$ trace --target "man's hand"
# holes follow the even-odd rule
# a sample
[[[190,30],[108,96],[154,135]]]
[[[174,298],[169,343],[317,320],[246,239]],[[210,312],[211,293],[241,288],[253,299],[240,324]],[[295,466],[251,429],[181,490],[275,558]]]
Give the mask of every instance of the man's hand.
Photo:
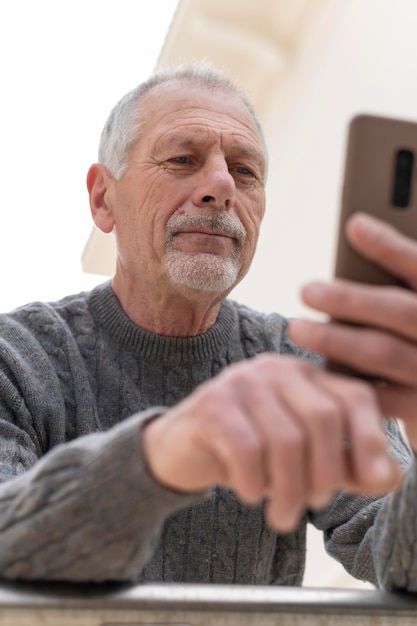
[[[347,281],[337,280],[331,284],[313,283],[303,289],[303,299],[306,304],[336,319],[359,324],[355,326],[334,322],[324,323],[302,320],[297,320],[290,323],[290,336],[295,342],[322,353],[331,359],[352,367],[360,373],[388,382],[374,387],[384,414],[403,418],[411,447],[417,452],[417,243],[401,234],[388,224],[362,214],[357,214],[348,223],[347,234],[350,242],[358,252],[403,280],[410,288],[371,286]]]
[[[373,388],[364,382],[345,378],[321,370],[313,365],[294,358],[266,354],[231,366],[196,390],[186,399],[147,425],[144,431],[144,448],[150,470],[160,482],[171,488],[186,492],[208,488],[217,484],[230,488],[249,505],[259,504],[265,497],[268,501],[268,519],[280,531],[288,531],[294,528],[305,509],[325,506],[336,490],[345,488],[357,492],[375,493],[390,489],[399,481],[400,470],[390,457],[381,427],[381,414]]]

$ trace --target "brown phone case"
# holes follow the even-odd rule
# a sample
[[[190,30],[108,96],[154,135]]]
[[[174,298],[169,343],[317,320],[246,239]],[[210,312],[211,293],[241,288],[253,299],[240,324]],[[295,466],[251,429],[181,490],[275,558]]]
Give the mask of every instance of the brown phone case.
[[[392,224],[399,230],[411,237],[417,238],[417,123],[394,119],[367,115],[359,115],[350,122],[345,167],[345,175],[342,196],[335,268],[335,276],[372,284],[402,284],[400,280],[357,254],[347,242],[344,231],[345,224],[350,215],[358,211],[369,213]],[[409,152],[413,158],[408,189],[410,193],[401,195],[401,184],[408,182],[401,179],[405,177],[405,173],[398,172],[398,160]]]
[[[406,286],[401,280],[356,253],[346,240],[345,233],[345,223],[352,214],[358,211],[369,213],[390,223],[406,235],[417,239],[417,123],[401,120],[369,115],[360,115],[352,119],[349,127],[337,246],[334,276],[369,284],[380,285],[399,285]],[[328,360],[326,368],[340,373],[363,376],[340,364]],[[401,159],[406,160],[405,166]]]

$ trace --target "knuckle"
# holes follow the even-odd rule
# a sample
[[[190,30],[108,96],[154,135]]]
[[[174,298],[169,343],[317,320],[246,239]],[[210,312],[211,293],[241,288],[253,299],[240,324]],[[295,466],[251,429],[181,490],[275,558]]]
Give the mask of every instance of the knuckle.
[[[374,403],[376,399],[376,392],[369,383],[355,379],[354,381],[353,379],[346,382],[347,393],[347,397],[352,404],[359,404],[368,403],[366,404]]]
[[[309,417],[309,423],[311,422],[314,427],[323,430],[327,430],[331,428],[339,418],[340,414],[340,409],[337,403],[328,398],[327,397],[325,402],[321,402],[319,406],[312,407]]]
[[[195,392],[194,399],[197,406],[196,414],[201,416],[205,419],[208,414],[210,417],[210,423],[214,428],[223,423],[223,416],[230,402],[226,389],[225,389],[213,382],[213,384],[204,384]]]
[[[368,459],[375,455],[382,453],[385,453],[388,443],[380,425],[376,424],[361,423],[360,425],[356,425],[355,431],[352,435],[352,453],[354,457]]]
[[[257,355],[253,360],[260,364],[260,365],[265,366],[267,367],[272,365],[273,366],[279,365],[279,364],[281,360],[278,354],[277,354],[270,352],[264,352],[264,353]]]
[[[235,390],[239,392],[248,388],[253,388],[257,377],[257,372],[259,368],[259,364],[257,361],[257,357],[245,361],[233,364],[226,368],[220,375],[221,382],[226,384],[230,390]]]
[[[306,361],[292,357],[293,356],[276,354],[271,352],[267,352],[254,357],[253,361],[258,362],[261,367],[266,369],[267,371],[280,372],[284,375],[298,370],[303,371],[307,371],[312,367],[312,364]]]
[[[236,452],[236,456],[243,459],[241,460],[246,463],[249,459],[258,458],[262,458],[264,451],[264,446],[262,441],[260,438],[251,436],[246,432],[235,432],[235,431],[231,433],[231,442]]]
[[[261,377],[263,381],[268,381],[273,380],[276,376],[282,377],[285,373],[285,363],[286,359],[277,354],[269,353],[264,353],[254,358],[253,360],[256,367],[256,374]]]

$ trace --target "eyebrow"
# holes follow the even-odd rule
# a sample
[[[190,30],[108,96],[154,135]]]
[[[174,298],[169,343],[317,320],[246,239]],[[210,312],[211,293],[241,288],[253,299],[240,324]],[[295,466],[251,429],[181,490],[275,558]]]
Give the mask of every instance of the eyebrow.
[[[182,136],[174,135],[170,135],[167,139],[168,145],[183,148],[193,148],[197,146],[200,142],[200,140],[196,138],[192,138],[190,137],[186,138]]]
[[[250,146],[245,143],[237,143],[235,142],[230,144],[230,152],[250,159],[265,163],[266,161],[266,156],[262,150],[255,147]],[[198,148],[202,142],[200,136],[192,137],[187,137],[179,136],[174,134],[166,138],[169,146],[186,149]]]

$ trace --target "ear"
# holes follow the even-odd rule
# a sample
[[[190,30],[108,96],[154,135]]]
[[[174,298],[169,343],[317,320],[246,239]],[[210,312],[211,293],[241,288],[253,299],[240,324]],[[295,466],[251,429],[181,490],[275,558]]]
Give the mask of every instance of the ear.
[[[114,225],[114,219],[111,211],[106,202],[106,198],[108,187],[111,177],[106,168],[101,164],[96,163],[90,167],[87,176],[87,186],[89,197],[91,213],[95,224],[99,229],[105,233],[112,232]]]

